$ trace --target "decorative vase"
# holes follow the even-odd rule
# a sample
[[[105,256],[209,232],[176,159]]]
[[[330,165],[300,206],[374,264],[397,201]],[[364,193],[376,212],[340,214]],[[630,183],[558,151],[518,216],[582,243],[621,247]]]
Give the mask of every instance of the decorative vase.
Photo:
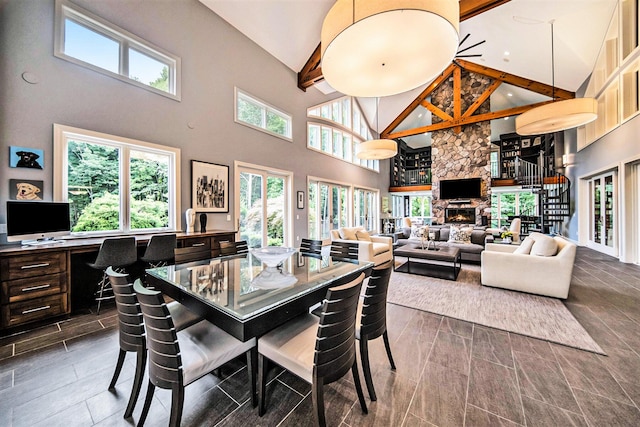
[[[509,236],[508,236],[503,239],[506,244],[511,244],[512,240],[513,239]]]
[[[186,222],[187,228],[187,232],[190,233],[194,232],[195,230],[194,226],[195,222],[195,211],[191,208],[186,210],[185,215]]]
[[[200,232],[206,232],[207,216],[205,213],[201,213],[199,218],[200,224]]]

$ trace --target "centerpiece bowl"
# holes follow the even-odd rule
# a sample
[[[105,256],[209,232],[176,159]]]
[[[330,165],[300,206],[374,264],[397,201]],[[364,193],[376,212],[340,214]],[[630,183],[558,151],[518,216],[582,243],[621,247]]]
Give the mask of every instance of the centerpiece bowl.
[[[299,250],[297,248],[287,247],[268,246],[263,248],[254,248],[250,249],[250,253],[255,257],[262,262],[268,267],[276,267],[281,264],[290,256]]]

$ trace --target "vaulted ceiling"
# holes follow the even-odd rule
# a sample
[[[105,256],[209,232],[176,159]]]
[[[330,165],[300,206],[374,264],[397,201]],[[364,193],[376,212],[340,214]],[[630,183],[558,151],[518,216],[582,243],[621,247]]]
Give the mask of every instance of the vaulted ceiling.
[[[466,52],[483,55],[468,61],[458,61],[444,72],[456,76],[456,69],[477,72],[491,77],[496,82],[485,95],[491,99],[492,120],[492,133],[501,134],[512,130],[512,121],[502,119],[522,112],[530,105],[548,101],[552,83],[564,91],[555,91],[563,97],[572,97],[592,71],[617,0],[460,0],[461,17],[460,32],[461,39],[469,35],[462,48],[486,41]],[[309,90],[319,90],[329,94],[334,90],[322,79],[317,49],[323,18],[336,0],[199,0],[204,4],[286,65],[299,75],[299,86]],[[379,100],[379,118],[375,120],[375,99],[360,97],[359,102],[370,123],[379,122],[379,132],[403,138],[412,146],[429,144],[424,131],[433,130],[431,114],[443,119],[439,126],[457,127],[471,120],[472,112],[462,112],[458,107],[459,116],[445,117],[428,104],[429,91],[435,87],[435,81],[414,90]],[[554,22],[555,74],[552,82],[550,20]]]

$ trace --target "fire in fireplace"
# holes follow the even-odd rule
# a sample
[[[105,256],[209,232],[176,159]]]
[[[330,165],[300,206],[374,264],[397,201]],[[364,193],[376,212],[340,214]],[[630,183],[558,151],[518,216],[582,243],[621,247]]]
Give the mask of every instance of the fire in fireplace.
[[[475,208],[445,208],[445,223],[460,223],[475,224],[476,218]]]

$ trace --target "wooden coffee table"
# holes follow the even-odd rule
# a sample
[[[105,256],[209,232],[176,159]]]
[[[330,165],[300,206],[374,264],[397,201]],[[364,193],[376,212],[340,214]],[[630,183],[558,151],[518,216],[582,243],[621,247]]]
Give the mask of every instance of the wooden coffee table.
[[[451,280],[456,280],[460,269],[460,251],[458,248],[445,246],[434,249],[424,249],[414,244],[407,244],[394,250],[394,267],[395,265],[395,256],[407,257],[407,262],[394,269],[395,271],[418,274]]]

